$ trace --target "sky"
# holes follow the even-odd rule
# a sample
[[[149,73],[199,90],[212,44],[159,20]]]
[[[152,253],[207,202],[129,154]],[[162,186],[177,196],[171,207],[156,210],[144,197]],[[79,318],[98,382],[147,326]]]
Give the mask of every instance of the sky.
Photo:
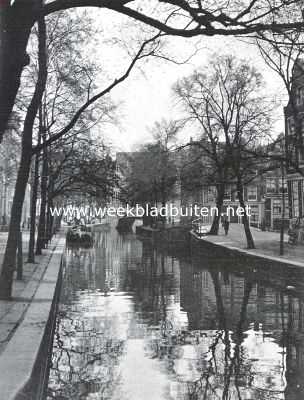
[[[163,118],[180,118],[181,110],[176,103],[172,91],[172,86],[178,79],[188,75],[196,68],[207,64],[212,54],[233,54],[241,58],[246,58],[258,68],[263,75],[266,82],[265,90],[271,95],[275,95],[282,100],[282,106],[284,105],[285,97],[283,85],[277,75],[266,66],[254,46],[234,38],[225,38],[221,37],[209,38],[203,37],[195,40],[171,38],[167,46],[167,50],[175,59],[182,60],[194,52],[194,40],[200,49],[187,64],[179,65],[162,60],[153,59],[148,61],[139,68],[134,69],[128,79],[111,91],[111,97],[119,106],[118,111],[119,121],[117,125],[103,125],[100,129],[106,141],[112,145],[114,151],[133,151],[141,144],[152,138],[149,130],[155,122]],[[130,27],[130,21],[125,18],[110,12],[98,11],[94,17],[98,27],[102,29],[103,33],[94,57],[99,57],[101,63],[105,68],[107,72],[106,76],[116,78],[128,66],[129,58],[125,50],[110,41],[113,36],[126,39],[133,48],[137,48],[133,39],[138,37],[138,28]],[[283,131],[283,108],[278,110],[278,120],[275,125],[275,130],[278,134]],[[180,134],[180,141],[187,141],[191,136],[195,136],[195,132],[188,128]],[[106,37],[106,46],[104,43]]]

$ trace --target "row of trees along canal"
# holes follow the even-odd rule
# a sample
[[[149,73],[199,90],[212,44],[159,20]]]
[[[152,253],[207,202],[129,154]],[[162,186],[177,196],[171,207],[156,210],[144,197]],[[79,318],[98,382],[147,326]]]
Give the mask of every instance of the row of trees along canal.
[[[171,35],[185,37],[224,35],[251,36],[252,40],[267,40],[272,43],[272,34],[290,37],[287,47],[295,44],[292,34],[297,31],[300,35],[304,27],[300,0],[277,0],[271,3],[260,0],[242,3],[234,2],[211,7],[205,2],[175,1],[147,2],[141,1],[133,7],[133,1],[115,0],[55,0],[47,2],[40,0],[17,0],[13,2],[5,0],[1,3],[0,16],[1,39],[0,44],[0,141],[12,131],[7,128],[14,107],[24,109],[23,126],[21,136],[20,160],[12,208],[8,239],[0,279],[0,298],[5,299],[11,298],[11,294],[18,234],[20,230],[21,214],[26,185],[29,178],[31,162],[35,158],[33,197],[37,189],[39,162],[43,171],[41,182],[42,209],[46,208],[45,204],[54,202],[54,190],[56,177],[61,174],[56,169],[62,170],[61,162],[50,164],[51,156],[57,154],[59,149],[65,148],[65,154],[76,151],[81,151],[80,139],[74,140],[76,133],[87,131],[87,123],[93,123],[100,118],[108,118],[113,111],[113,106],[105,96],[117,85],[126,79],[137,61],[148,55],[154,55],[159,48],[161,36]],[[93,85],[94,79],[95,67],[86,65],[84,53],[79,49],[76,56],[64,55],[64,49],[74,48],[76,42],[88,40],[90,24],[83,29],[83,20],[77,30],[69,29],[71,25],[65,24],[68,18],[76,19],[69,14],[59,15],[63,10],[89,6],[107,9],[119,13],[152,28],[153,34],[150,38],[143,40],[125,72],[102,90],[98,91]],[[44,212],[38,228],[38,254],[43,246],[45,226],[43,218],[48,219]],[[37,63],[29,63],[35,56],[26,52],[30,40],[38,45]],[[32,90],[21,83],[21,73],[33,75],[34,86]],[[99,110],[95,116],[90,106],[99,99]],[[33,259],[33,236],[34,225],[32,220],[31,232],[32,236],[30,259]],[[57,47],[59,62],[55,61],[56,44],[61,38],[63,43]],[[237,172],[242,177],[239,166],[233,164],[230,169]],[[230,153],[235,161],[235,146],[230,146]],[[67,90],[69,100],[60,90]],[[25,72],[25,67],[30,64],[30,68]],[[31,207],[34,214],[34,200]],[[30,96],[27,102],[26,92]],[[81,138],[88,143],[86,137]]]
[[[246,62],[231,56],[214,57],[208,64],[208,67],[198,70],[177,82],[173,90],[185,113],[180,121],[163,121],[156,123],[152,130],[154,141],[142,147],[131,159],[131,169],[126,184],[126,197],[133,203],[150,204],[161,203],[163,207],[169,199],[173,198],[177,180],[180,178],[183,189],[189,193],[209,185],[216,185],[216,205],[219,211],[214,217],[211,234],[218,234],[220,216],[227,185],[235,187],[240,205],[245,209],[243,187],[257,177],[257,170],[260,175],[277,165],[273,163],[261,168],[261,159],[257,158],[255,152],[262,142],[270,138],[271,128],[272,103],[263,95],[264,82],[260,73]],[[176,134],[190,123],[191,129],[198,132],[199,138],[181,147],[176,145]],[[245,213],[243,221],[248,247],[254,249],[254,242],[251,233],[248,218]],[[189,152],[186,148],[191,147]]]
[[[162,121],[156,124],[152,130],[155,141],[141,147],[131,158],[131,169],[125,187],[126,198],[133,203],[152,204],[160,203],[164,206],[168,200],[174,198],[176,183],[179,179],[184,193],[191,193],[207,186],[216,186],[216,206],[219,213],[214,215],[210,233],[216,235],[218,234],[220,218],[227,186],[236,191],[240,206],[245,210],[244,187],[269,171],[280,168],[282,161],[292,165],[296,170],[301,171],[297,161],[287,152],[282,153],[282,135],[274,141],[272,136],[274,123],[273,117],[276,106],[274,100],[265,95],[265,82],[256,68],[245,61],[232,56],[215,56],[208,62],[208,66],[195,71],[191,75],[180,80],[174,85],[173,92],[183,110],[183,117],[178,121]],[[183,146],[175,146],[176,134],[187,125],[191,126],[192,132],[198,132],[198,138]],[[246,213],[242,219],[248,248],[254,249],[255,245],[250,229],[249,219]],[[258,41],[260,52],[265,52],[269,45]],[[288,69],[292,59],[289,52],[284,62]],[[275,56],[283,58],[282,52],[277,51],[271,59],[275,64]],[[294,105],[293,91],[288,85],[288,93]],[[299,147],[300,134],[295,144]],[[293,50],[299,52],[300,45]],[[297,108],[293,114],[297,115]],[[269,44],[273,46],[274,40]],[[281,59],[281,69],[283,64]]]
[[[29,46],[33,63],[25,70],[20,93],[16,99],[16,110],[12,115],[25,115],[20,142],[20,159],[11,211],[8,237],[4,257],[0,283],[0,298],[9,298],[11,294],[21,220],[26,188],[30,175],[32,164],[30,242],[29,240],[28,262],[34,262],[36,252],[38,256],[51,238],[53,231],[53,218],[50,212],[56,202],[62,202],[65,196],[83,192],[99,201],[105,201],[111,193],[116,181],[114,162],[109,154],[109,149],[100,138],[90,134],[93,126],[116,122],[116,107],[108,95],[113,88],[126,79],[138,61],[160,51],[160,34],[150,35],[146,40],[143,35],[138,47],[131,57],[122,75],[99,91],[95,83],[101,68],[92,62],[81,50],[87,42],[97,34],[94,28],[94,21],[85,13],[75,14],[60,12],[48,17],[46,21],[43,15],[34,27]],[[37,198],[39,194],[41,199],[35,252],[36,210]],[[18,278],[22,279],[22,270],[19,270]],[[38,45],[37,57],[34,49]],[[18,129],[14,130],[18,137]]]

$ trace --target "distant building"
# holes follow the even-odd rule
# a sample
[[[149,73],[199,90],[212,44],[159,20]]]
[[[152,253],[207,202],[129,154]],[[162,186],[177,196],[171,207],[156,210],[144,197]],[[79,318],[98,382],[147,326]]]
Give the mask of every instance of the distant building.
[[[114,206],[118,206],[121,204],[123,195],[123,189],[126,183],[127,178],[131,171],[131,163],[134,156],[139,154],[139,152],[116,152],[116,176],[117,174],[119,184],[114,188],[114,193],[111,202]]]
[[[243,194],[245,205],[250,207],[250,214],[249,221],[251,226],[273,230],[277,230],[280,228],[282,219],[282,211],[283,189],[285,196],[285,226],[289,226],[289,212],[287,190],[287,184],[284,172],[284,177],[282,180],[282,169],[278,167],[271,169],[269,165],[269,171],[262,173],[257,169],[256,173],[246,185],[245,183]],[[207,224],[211,224],[213,219],[211,209],[216,207],[216,202],[217,192],[215,184],[209,182],[203,173],[198,178],[196,184],[187,189],[187,182],[182,182],[181,204],[185,207],[197,205],[199,207],[207,207],[210,211],[206,217],[201,218]],[[235,223],[242,223],[242,217],[237,215],[237,210],[239,203],[235,184],[227,184],[225,191],[223,204],[221,212],[229,215],[230,222]],[[184,162],[188,163],[192,153],[197,150],[189,148],[184,154]],[[207,166],[208,162],[207,157],[202,154],[201,159],[202,164]],[[265,165],[261,165],[261,168],[265,169]],[[193,159],[197,159],[195,153]],[[229,206],[229,213],[226,212]],[[195,218],[187,218],[192,220]],[[193,169],[196,169],[194,164]]]
[[[285,123],[286,154],[290,161],[287,172],[287,179],[289,199],[289,217],[292,219],[303,218],[304,214],[304,193],[303,189],[304,181],[304,147],[303,143],[304,119],[304,60],[299,60],[295,62],[292,73],[292,79],[291,96],[287,105],[284,109]]]
[[[207,207],[209,210],[209,214],[201,219],[207,224],[211,224],[213,219],[213,215],[210,209],[215,208],[217,195],[215,183],[211,181],[206,172],[207,168],[212,169],[208,156],[203,154],[201,148],[193,145],[176,152],[170,154],[177,168],[177,179],[174,189],[170,198],[167,202],[179,209],[194,208],[194,206],[201,207]],[[243,194],[245,205],[250,207],[250,215],[249,219],[250,225],[255,227],[272,230],[279,230],[281,226],[282,216],[282,212],[283,190],[285,199],[285,226],[289,226],[289,205],[287,191],[287,182],[285,178],[285,172],[282,180],[282,168],[276,167],[263,174],[257,169],[256,176],[252,176],[250,182],[245,184]],[[131,172],[131,163],[134,158],[140,159],[140,152],[121,152],[116,154],[116,171],[119,177],[120,184],[114,200],[121,198],[121,192],[127,177]],[[237,215],[237,211],[239,204],[236,187],[233,183],[226,186],[223,204],[221,212],[226,214],[228,206],[230,212],[228,213],[230,222],[235,223],[242,223],[242,216]],[[180,222],[186,223],[198,217],[189,215],[185,216],[168,217],[167,222],[174,224]],[[265,169],[265,165],[263,164],[259,167]],[[141,156],[145,157],[144,152]]]

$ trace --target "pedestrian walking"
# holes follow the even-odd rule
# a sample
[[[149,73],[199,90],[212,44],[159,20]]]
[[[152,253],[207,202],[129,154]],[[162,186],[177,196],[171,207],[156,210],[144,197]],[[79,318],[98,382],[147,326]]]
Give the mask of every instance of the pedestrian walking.
[[[228,219],[225,219],[223,222],[223,226],[225,233],[225,235],[227,235],[229,230],[229,223]]]

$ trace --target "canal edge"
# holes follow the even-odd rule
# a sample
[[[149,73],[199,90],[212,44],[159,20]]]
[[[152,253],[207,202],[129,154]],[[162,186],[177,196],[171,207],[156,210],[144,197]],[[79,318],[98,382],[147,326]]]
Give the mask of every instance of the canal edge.
[[[1,355],[0,362],[0,387],[1,399],[12,400],[29,399],[27,400],[41,399],[44,391],[46,370],[48,366],[49,360],[45,359],[45,365],[41,366],[37,366],[41,352],[48,354],[49,346],[45,341],[45,337],[51,339],[55,323],[55,313],[58,302],[62,261],[62,257],[65,245],[65,237],[60,237],[52,251],[48,264],[46,268],[24,317],[17,328]],[[37,367],[41,376],[35,376],[34,372],[37,372]]]
[[[279,263],[284,266],[288,267],[299,267],[304,268],[304,263],[299,261],[283,259],[279,257],[271,256],[261,253],[255,251],[254,253],[248,250],[239,248],[234,246],[230,246],[222,244],[217,243],[202,237],[197,236],[194,232],[191,231],[189,232],[191,240],[197,245],[201,245],[201,249],[203,249],[203,246],[207,244],[212,247],[219,247],[227,251],[239,254],[240,255],[246,257],[254,258],[258,260],[263,260],[270,263]]]

